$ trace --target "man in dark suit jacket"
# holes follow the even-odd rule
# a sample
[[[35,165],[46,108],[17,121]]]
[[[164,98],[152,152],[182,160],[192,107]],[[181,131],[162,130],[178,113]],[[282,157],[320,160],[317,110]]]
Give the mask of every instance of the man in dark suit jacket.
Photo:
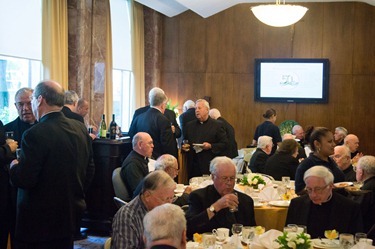
[[[238,150],[237,143],[235,139],[235,131],[232,125],[226,120],[222,117],[221,118],[221,114],[219,110],[215,108],[212,109],[211,108],[209,114],[211,118],[215,119],[222,123],[227,135],[228,141],[228,147],[226,151],[226,156],[228,156],[230,158],[234,158],[238,156]]]
[[[307,233],[311,235],[312,238],[324,237],[324,231],[334,229],[341,233],[347,233],[354,234],[357,232],[363,232],[363,226],[360,205],[340,194],[333,192],[333,175],[328,168],[321,166],[314,166],[305,172],[304,179],[306,186],[306,191],[308,195],[303,195],[292,200],[288,210],[286,224],[294,224],[307,226]]]
[[[234,223],[239,223],[245,226],[255,226],[254,205],[252,198],[245,194],[235,191],[234,189],[236,178],[236,167],[231,159],[223,156],[224,157],[216,157],[211,161],[210,168],[213,184],[201,189],[191,192],[189,198],[189,208],[186,214],[187,224],[187,234],[190,239],[194,233],[210,232],[215,228],[225,227],[230,229]],[[234,208],[238,211],[233,211]]]
[[[179,117],[180,125],[182,133],[183,135],[184,133],[184,129],[187,123],[191,121],[196,120],[195,111],[195,104],[192,100],[188,100],[184,103],[183,108],[183,112]]]
[[[93,177],[95,168],[92,162],[92,153],[91,140],[84,125],[80,123],[67,118],[60,112],[63,105],[64,93],[63,89],[57,82],[45,81],[37,85],[33,94],[32,104],[33,112],[39,123],[24,133],[22,141],[22,149],[19,160],[14,160],[10,167],[10,174],[11,182],[18,188],[16,235],[17,244],[21,248],[73,248],[72,236],[75,228],[75,215],[77,211],[85,208],[85,193]]]
[[[157,159],[160,155],[165,154],[171,154],[177,158],[178,153],[176,140],[172,130],[170,121],[163,115],[165,111],[166,107],[167,97],[162,89],[158,88],[154,88],[149,92],[150,107],[147,111],[137,116],[132,122],[132,124],[129,130],[129,136],[132,138],[136,133],[141,132],[146,132],[152,137],[154,144],[153,154],[153,158]]]
[[[272,138],[268,136],[259,136],[257,144],[257,148],[254,153],[251,157],[248,168],[254,173],[264,173],[265,169],[265,165],[267,160],[268,159],[273,147]]]

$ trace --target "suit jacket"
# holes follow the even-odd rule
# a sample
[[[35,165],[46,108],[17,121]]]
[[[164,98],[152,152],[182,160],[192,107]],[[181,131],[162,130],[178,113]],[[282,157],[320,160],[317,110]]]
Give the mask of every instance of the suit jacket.
[[[216,201],[221,198],[220,194],[215,189],[214,185],[210,185],[207,187],[191,192],[189,196],[189,208],[186,214],[187,224],[187,234],[190,239],[194,233],[211,232],[213,228],[225,227],[231,229],[233,223],[239,223],[245,226],[254,226],[256,225],[254,213],[254,204],[252,198],[240,192],[234,191],[237,193],[239,202],[238,211],[233,213],[227,208],[221,210],[215,214],[211,220],[208,219],[207,209]]]
[[[67,118],[60,112],[52,112],[43,116],[38,124],[26,131],[23,136],[21,157],[18,164],[13,166],[10,170],[11,182],[18,188],[16,234],[16,238],[25,242],[38,242],[68,237],[72,235],[75,229],[75,212],[85,210],[85,193],[93,177],[95,168],[92,162],[92,152],[91,139],[84,124]]]
[[[63,112],[66,117],[72,119],[76,120],[80,122],[84,123],[84,120],[82,116],[72,111],[68,107],[64,106],[61,111],[62,112]]]
[[[265,166],[266,162],[269,157],[262,149],[258,148],[257,148],[251,158],[249,164],[249,169],[254,173],[264,173]]]
[[[177,143],[173,133],[172,132],[170,121],[156,108],[149,108],[147,111],[137,116],[132,123],[129,132],[129,136],[132,137],[139,132],[146,132],[152,137],[154,145],[153,154],[153,158],[157,159],[160,155],[165,154],[171,154],[177,158]]]
[[[297,167],[299,163],[297,159],[292,156],[288,154],[276,152],[276,153],[268,158],[265,164],[265,169],[264,173],[268,175],[270,175],[276,180],[282,180],[283,175],[284,176],[288,176],[293,180],[295,179],[295,175]]]
[[[320,207],[320,205],[313,204],[308,195],[305,195],[292,199],[288,211],[286,222],[286,224],[294,224],[307,226],[307,231],[313,238],[324,237],[324,231],[327,230],[335,229],[341,233],[349,233],[353,234],[363,231],[361,214],[359,204],[358,204],[338,193],[333,193],[332,197],[330,201],[321,205],[323,206],[329,204],[331,205],[329,209],[325,209],[329,212],[322,214],[328,218],[323,223],[315,224],[319,221],[312,221],[309,225],[310,211],[313,205]],[[314,223],[318,228],[313,229]]]
[[[184,138],[184,130],[186,126],[186,124],[190,122],[191,121],[196,120],[195,112],[195,108],[189,108],[188,110],[183,113],[179,116],[180,125],[182,132]]]
[[[226,156],[230,158],[234,158],[238,156],[238,150],[237,143],[235,139],[235,131],[232,125],[222,117],[220,117],[216,120],[223,123],[223,126],[226,132],[228,140],[228,147],[226,151]]]

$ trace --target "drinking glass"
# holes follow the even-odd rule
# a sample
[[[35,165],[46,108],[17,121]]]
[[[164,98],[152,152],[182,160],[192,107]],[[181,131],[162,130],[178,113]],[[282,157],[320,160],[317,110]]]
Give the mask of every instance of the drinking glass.
[[[286,188],[290,188],[290,177],[288,176],[283,176],[282,178],[282,182],[283,184]]]
[[[248,248],[249,245],[252,241],[254,237],[254,228],[250,226],[243,226],[242,231],[242,236],[241,241],[245,244],[246,244]]]
[[[236,248],[238,248],[238,237],[239,235],[242,231],[243,225],[241,224],[236,223],[232,225],[232,230],[234,245],[235,243]]]
[[[190,149],[190,145],[188,140],[183,140],[182,143],[182,150],[186,152],[188,152]]]
[[[213,248],[214,244],[215,246],[216,239],[215,235],[211,233],[203,233],[202,236],[202,243],[205,248]]]
[[[22,149],[18,148],[16,150],[16,157],[18,161],[20,158],[21,150]]]
[[[367,234],[365,233],[355,233],[355,243],[357,244],[361,238],[367,238]]]
[[[231,212],[237,212],[238,210],[238,206],[233,206],[235,207],[230,207],[229,210]],[[235,195],[238,196],[236,192],[231,193]]]
[[[345,249],[349,249],[349,248],[353,247],[354,243],[354,236],[351,234],[345,233],[343,233],[339,235],[339,241],[341,248]]]

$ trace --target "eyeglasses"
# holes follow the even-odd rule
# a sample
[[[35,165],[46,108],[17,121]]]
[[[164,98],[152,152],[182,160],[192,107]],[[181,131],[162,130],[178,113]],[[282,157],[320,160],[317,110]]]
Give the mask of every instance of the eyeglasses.
[[[18,109],[22,109],[24,106],[27,107],[31,107],[31,102],[16,102],[15,104]]]
[[[310,188],[306,187],[305,190],[308,194],[312,194],[314,192],[317,194],[322,194],[323,192],[329,185],[326,185],[323,187]]]
[[[215,175],[215,177],[217,177],[220,181],[225,183],[228,182],[232,182],[236,180],[236,177],[235,176],[229,177],[219,177]]]

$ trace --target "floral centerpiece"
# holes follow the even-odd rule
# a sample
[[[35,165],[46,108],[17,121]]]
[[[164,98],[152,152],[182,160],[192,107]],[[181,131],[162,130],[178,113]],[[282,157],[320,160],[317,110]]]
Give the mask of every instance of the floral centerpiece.
[[[243,177],[240,183],[243,185],[250,186],[254,188],[254,189],[258,189],[260,184],[266,185],[266,183],[262,177],[262,176],[255,174],[249,173],[251,174],[245,175]]]
[[[303,233],[292,233],[284,232],[283,235],[279,236],[275,241],[277,244],[279,249],[308,249],[312,248],[310,235],[302,232]]]

